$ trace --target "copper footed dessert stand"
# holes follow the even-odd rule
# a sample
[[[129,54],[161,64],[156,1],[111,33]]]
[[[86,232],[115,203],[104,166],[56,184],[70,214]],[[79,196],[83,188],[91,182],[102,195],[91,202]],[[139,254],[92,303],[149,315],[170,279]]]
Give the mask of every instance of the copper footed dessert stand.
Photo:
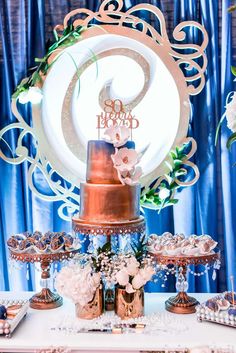
[[[53,262],[60,262],[71,259],[78,251],[78,249],[74,250],[54,253],[20,253],[10,250],[10,254],[11,258],[19,262],[28,263],[40,263],[41,267],[41,279],[47,283],[50,277],[50,267]],[[30,307],[35,309],[44,310],[57,308],[63,304],[63,298],[56,293],[54,293],[46,286],[42,288],[41,293],[36,293],[30,300]]]
[[[219,251],[205,255],[189,256],[175,256],[163,255],[151,254],[155,259],[159,265],[162,265],[166,266],[171,265],[175,266],[178,270],[176,282],[176,287],[178,294],[169,298],[165,303],[166,310],[167,310],[173,313],[182,314],[188,314],[196,312],[196,307],[199,303],[195,298],[190,296],[187,294],[188,284],[186,277],[187,269],[189,265],[210,265],[220,260],[220,251]]]

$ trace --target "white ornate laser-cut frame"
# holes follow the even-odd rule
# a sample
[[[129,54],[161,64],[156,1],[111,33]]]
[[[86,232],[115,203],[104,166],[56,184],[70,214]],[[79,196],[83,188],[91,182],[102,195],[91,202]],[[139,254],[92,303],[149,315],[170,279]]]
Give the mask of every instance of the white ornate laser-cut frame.
[[[56,26],[56,30],[60,31],[67,27],[68,23],[72,20],[74,27],[82,25],[85,29],[82,35],[82,41],[95,36],[100,36],[108,33],[130,38],[143,43],[164,60],[177,85],[181,103],[180,112],[180,120],[176,137],[171,148],[181,145],[185,142],[192,141],[192,148],[188,155],[184,164],[194,170],[194,179],[187,182],[176,181],[181,185],[186,186],[191,185],[199,178],[198,168],[188,160],[196,152],[196,142],[191,138],[187,138],[188,127],[190,112],[190,105],[189,96],[198,94],[204,86],[205,82],[204,74],[207,64],[207,60],[204,51],[208,43],[208,36],[202,25],[192,21],[186,21],[179,24],[173,31],[173,37],[175,44],[171,43],[167,34],[164,16],[160,9],[150,4],[140,4],[131,8],[127,12],[122,12],[123,0],[104,0],[96,13],[86,9],[79,9],[72,11],[65,17],[63,25]],[[69,170],[58,160],[50,146],[43,130],[41,118],[42,112],[42,105],[33,105],[33,127],[29,126],[18,111],[17,100],[12,99],[12,110],[18,122],[11,124],[0,131],[0,140],[10,129],[19,129],[20,132],[15,150],[16,158],[7,157],[0,149],[0,156],[9,163],[18,164],[28,160],[30,164],[28,175],[30,188],[40,197],[49,201],[63,201],[59,211],[60,216],[65,219],[71,219],[63,212],[68,209],[72,213],[79,210],[79,197],[75,191],[81,180],[76,174]],[[85,150],[69,125],[68,117],[65,113],[71,98],[70,90],[68,88],[62,108],[62,124],[69,126],[66,133],[71,141],[69,148],[80,159],[85,160]],[[165,177],[167,170],[165,161],[168,160],[168,154],[162,163],[141,179],[141,183],[145,190],[148,190],[150,184],[156,179],[156,187]],[[53,192],[54,196],[48,196],[38,191],[33,182],[33,177],[36,167],[42,172]],[[196,27],[202,34],[202,45],[191,43],[186,44],[182,43],[186,38],[185,27]],[[159,22],[159,32],[149,24],[134,14],[140,10],[145,11],[155,17]],[[32,157],[28,149],[23,144],[23,138],[28,134],[34,136],[36,143],[36,154]],[[64,187],[60,181],[54,182],[51,177],[56,173],[66,180],[71,187]],[[75,74],[71,82],[72,88],[75,88],[76,80]],[[179,68],[183,65],[188,65],[184,72]],[[185,49],[190,49],[193,53],[184,54]],[[196,70],[194,74],[189,74],[192,69]],[[198,64],[201,57],[202,65]]]

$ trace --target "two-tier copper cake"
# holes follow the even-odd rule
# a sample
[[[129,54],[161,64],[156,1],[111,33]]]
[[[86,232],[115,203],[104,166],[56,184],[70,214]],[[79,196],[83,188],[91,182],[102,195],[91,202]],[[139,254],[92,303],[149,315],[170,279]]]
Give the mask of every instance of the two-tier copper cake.
[[[114,167],[111,155],[115,153],[115,149],[112,144],[106,142],[101,140],[93,140],[88,142],[87,159],[87,165],[86,182],[81,183],[80,188],[80,211],[79,215],[73,218],[73,228],[76,233],[84,235],[107,235],[105,236],[128,234],[143,234],[145,230],[145,224],[144,219],[140,214],[140,184],[130,185],[123,185],[119,180],[117,171]],[[128,141],[124,147],[130,148],[134,148],[134,142]]]

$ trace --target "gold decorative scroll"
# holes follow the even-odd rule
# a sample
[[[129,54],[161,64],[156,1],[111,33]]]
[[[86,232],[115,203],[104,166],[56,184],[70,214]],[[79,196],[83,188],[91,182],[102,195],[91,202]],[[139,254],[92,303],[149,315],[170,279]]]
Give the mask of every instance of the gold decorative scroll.
[[[86,29],[82,33],[82,40],[106,34],[113,34],[132,39],[151,49],[165,64],[175,81],[179,96],[180,104],[180,113],[178,129],[170,150],[190,140],[186,137],[188,128],[190,107],[189,96],[198,94],[204,86],[205,82],[204,74],[207,64],[207,58],[204,52],[208,43],[208,36],[203,26],[193,21],[186,21],[179,24],[173,31],[173,38],[176,43],[171,43],[167,33],[164,16],[160,9],[150,4],[139,4],[123,12],[123,0],[103,0],[97,13],[87,9],[75,9],[65,16],[63,24],[55,26],[55,30],[60,34],[71,22],[74,27],[81,25]],[[11,164],[19,164],[25,161],[29,162],[28,177],[29,187],[37,196],[47,201],[61,201],[62,203],[58,210],[60,217],[67,220],[71,219],[70,214],[79,211],[80,198],[76,191],[80,181],[73,171],[68,170],[52,148],[45,133],[42,121],[43,112],[40,105],[33,106],[33,127],[24,119],[17,108],[17,99],[12,99],[12,111],[16,118],[15,122],[3,128],[0,132],[0,141],[7,153],[0,149],[0,157]],[[76,72],[67,88],[60,110],[62,131],[66,145],[81,163],[86,161],[86,149],[77,135],[71,120],[71,108],[72,98],[78,78],[78,72]],[[126,103],[127,112],[135,107],[142,101],[148,90],[151,77],[149,63],[140,53],[125,47],[125,42],[124,47],[109,49],[96,53],[97,59],[112,55],[124,55],[129,57],[139,64],[144,74],[144,84],[138,95],[130,102]],[[149,189],[151,183],[156,180],[155,188],[166,178],[167,169],[165,163],[168,159],[167,155],[158,165],[141,178],[141,182],[144,192]],[[184,161],[183,168],[192,169],[194,176],[191,181],[185,182],[177,179],[176,183],[181,186],[188,186],[194,184],[199,179],[199,172],[197,166],[189,160],[196,151],[196,143],[191,137],[192,147],[191,151]],[[37,189],[34,182],[34,175],[36,171],[41,173],[51,191],[50,196]],[[193,28],[201,33],[202,40],[201,44],[186,43],[187,39],[186,29]],[[101,106],[105,99],[110,98],[110,88],[109,83],[98,92],[98,101]],[[18,132],[14,150],[8,145],[5,135],[15,130]],[[141,11],[159,23],[158,30],[137,16]],[[79,67],[79,75],[91,65],[94,61],[87,58]],[[27,136],[31,136],[34,146],[34,153],[23,143]],[[59,62],[59,57],[65,49],[61,49],[50,57],[51,63],[57,57]],[[60,177],[64,179],[66,183],[62,183]]]
[[[106,26],[111,25],[122,27],[129,25],[135,30],[139,31],[144,35],[151,37],[156,44],[168,48],[169,53],[176,61],[178,66],[187,65],[183,71],[186,82],[188,85],[188,91],[189,95],[196,95],[201,91],[205,84],[205,79],[204,74],[207,64],[207,58],[204,52],[208,43],[208,36],[204,27],[200,24],[194,21],[185,21],[176,26],[173,32],[173,38],[178,43],[171,43],[168,36],[164,16],[160,9],[153,5],[149,4],[140,4],[133,7],[125,12],[122,12],[123,4],[123,0],[103,0],[97,13],[87,9],[77,9],[72,11],[65,16],[63,24],[54,28],[59,31],[67,27],[71,20],[75,27],[80,25],[86,28],[90,28],[95,26],[100,30],[100,34],[106,33]],[[183,44],[186,38],[186,34],[185,29],[189,27],[193,27],[199,30],[202,34],[203,39],[200,45],[192,43]],[[139,11],[144,11],[151,17],[155,17],[159,24],[160,33],[150,24],[134,15]],[[202,66],[195,60],[202,57]],[[192,53],[185,54],[183,50],[190,49]],[[191,75],[190,73],[193,68],[197,73]],[[93,24],[96,20],[99,24]],[[191,83],[195,82],[195,86]]]

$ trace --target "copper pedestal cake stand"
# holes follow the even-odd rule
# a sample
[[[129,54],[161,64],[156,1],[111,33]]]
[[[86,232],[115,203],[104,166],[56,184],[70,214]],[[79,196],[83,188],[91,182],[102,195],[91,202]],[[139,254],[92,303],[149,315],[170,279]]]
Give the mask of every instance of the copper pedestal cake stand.
[[[41,280],[48,280],[50,277],[50,267],[53,262],[60,262],[71,259],[78,252],[77,248],[76,250],[66,251],[54,253],[21,253],[10,251],[11,258],[17,261],[25,263],[37,263],[37,262],[41,264]],[[43,287],[41,292],[34,295],[30,300],[30,307],[36,309],[44,310],[57,308],[63,304],[63,298],[57,294],[52,292],[49,288]]]
[[[188,265],[210,265],[220,260],[220,251],[219,251],[205,255],[189,256],[174,256],[164,255],[150,254],[154,256],[158,264],[166,266],[171,265],[175,266],[178,270],[177,278],[176,287],[178,294],[169,298],[165,303],[166,310],[167,310],[173,313],[182,314],[188,314],[196,312],[195,308],[199,303],[195,298],[190,296],[187,294],[188,284],[186,280],[186,274]]]

